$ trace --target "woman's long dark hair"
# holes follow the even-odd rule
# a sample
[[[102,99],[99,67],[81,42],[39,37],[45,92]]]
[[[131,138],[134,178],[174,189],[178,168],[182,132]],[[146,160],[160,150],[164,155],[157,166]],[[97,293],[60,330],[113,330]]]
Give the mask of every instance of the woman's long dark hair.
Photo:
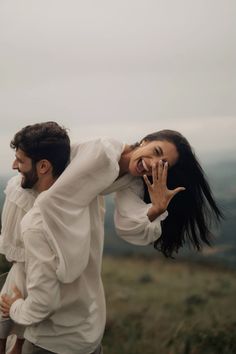
[[[178,252],[179,248],[183,246],[186,242],[192,244],[195,249],[201,250],[203,244],[211,245],[211,235],[210,228],[214,222],[218,223],[223,216],[215,201],[203,170],[198,161],[187,139],[178,132],[171,130],[164,130],[148,135],[141,140],[148,141],[167,141],[172,143],[176,146],[179,156],[179,160],[168,172],[168,178],[167,185],[169,189],[174,189],[177,187],[185,187],[186,190],[175,195],[168,207],[168,217],[162,223],[162,234],[160,238],[154,242],[154,247],[159,250],[167,257],[171,257],[174,252]],[[145,191],[144,198],[145,202],[149,203],[150,199],[145,182],[144,184]]]

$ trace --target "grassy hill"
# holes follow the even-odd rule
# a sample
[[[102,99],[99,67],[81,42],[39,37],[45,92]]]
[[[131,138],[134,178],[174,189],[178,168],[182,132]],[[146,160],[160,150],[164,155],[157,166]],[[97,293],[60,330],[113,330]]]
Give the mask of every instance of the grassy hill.
[[[107,305],[107,322],[103,341],[104,353],[115,354],[224,354],[236,354],[236,309],[235,305],[236,283],[236,271],[217,266],[210,266],[199,262],[167,260],[162,257],[157,258],[136,256],[118,257],[111,257],[105,256],[103,262],[103,269],[102,273]]]
[[[105,257],[103,265],[103,278],[107,302],[107,325],[103,343],[105,353],[116,354],[236,354],[236,311],[235,304],[236,284],[235,280],[236,272],[217,267],[211,267],[197,263],[148,259],[135,257],[117,258],[111,258]]]

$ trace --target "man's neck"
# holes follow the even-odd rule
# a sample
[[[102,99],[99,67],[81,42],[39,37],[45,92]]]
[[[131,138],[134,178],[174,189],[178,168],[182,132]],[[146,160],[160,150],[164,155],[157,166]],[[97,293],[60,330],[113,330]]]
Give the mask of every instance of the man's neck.
[[[38,194],[44,191],[49,189],[54,183],[56,180],[56,178],[51,176],[46,176],[38,180],[36,184],[35,184],[33,188]]]

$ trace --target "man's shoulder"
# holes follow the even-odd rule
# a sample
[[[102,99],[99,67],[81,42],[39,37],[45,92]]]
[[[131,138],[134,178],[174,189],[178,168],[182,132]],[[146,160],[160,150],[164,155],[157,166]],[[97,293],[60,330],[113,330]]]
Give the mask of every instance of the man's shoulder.
[[[16,175],[12,177],[8,180],[6,187],[4,191],[6,195],[13,193],[15,193],[16,190],[20,190],[21,188],[21,179],[22,179],[21,175]]]

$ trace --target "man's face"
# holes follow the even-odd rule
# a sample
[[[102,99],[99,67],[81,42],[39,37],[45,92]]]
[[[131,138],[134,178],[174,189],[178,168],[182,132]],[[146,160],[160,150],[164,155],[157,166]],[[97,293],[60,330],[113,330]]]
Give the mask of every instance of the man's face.
[[[13,163],[12,168],[18,170],[19,174],[20,172],[22,176],[21,187],[24,188],[33,188],[37,182],[38,178],[36,166],[32,164],[32,160],[28,157],[26,155],[21,149],[17,149],[15,155],[15,159]]]

